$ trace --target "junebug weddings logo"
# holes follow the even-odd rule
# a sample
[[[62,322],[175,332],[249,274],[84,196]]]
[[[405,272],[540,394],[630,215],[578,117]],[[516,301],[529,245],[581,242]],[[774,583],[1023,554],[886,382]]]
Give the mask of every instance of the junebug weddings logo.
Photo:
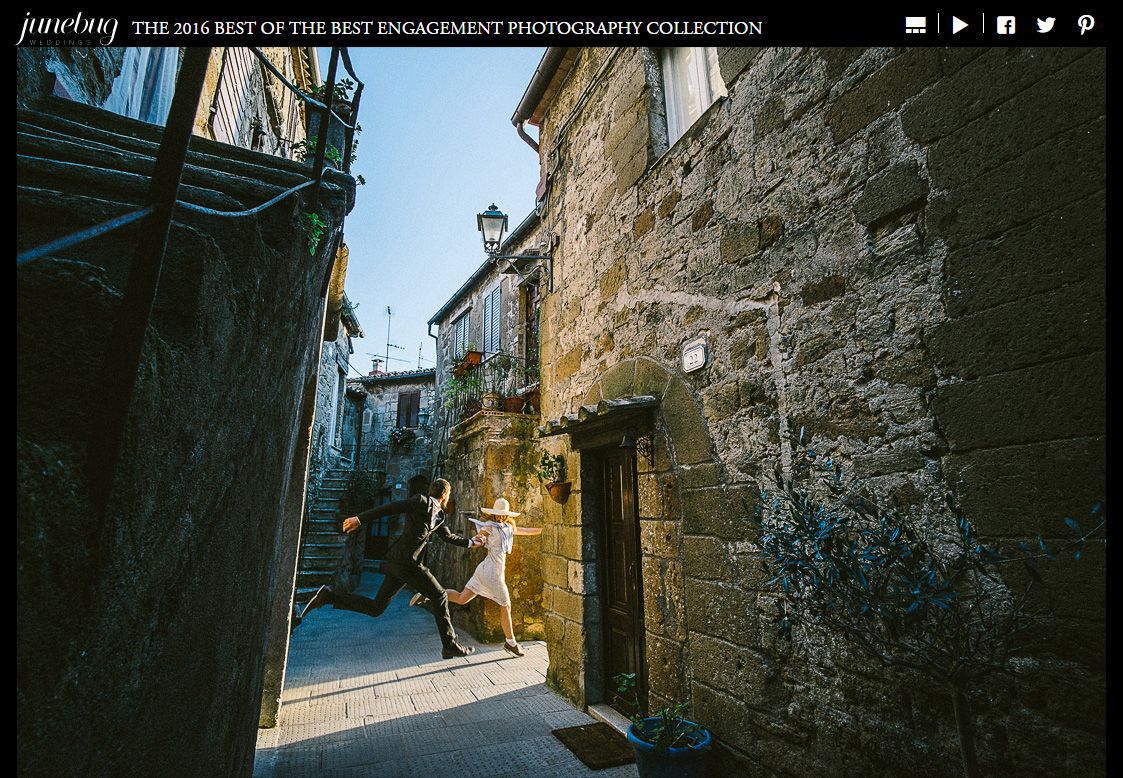
[[[26,12],[17,46],[24,45],[42,46],[47,45],[70,45],[87,46],[97,44],[103,46],[112,46],[118,27],[118,20],[114,18],[86,17],[80,11],[70,17],[33,17],[30,12]]]

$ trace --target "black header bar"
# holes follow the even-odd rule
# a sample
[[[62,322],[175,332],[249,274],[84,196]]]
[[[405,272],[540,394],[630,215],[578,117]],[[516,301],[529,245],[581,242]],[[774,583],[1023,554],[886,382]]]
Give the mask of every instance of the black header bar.
[[[814,11],[783,10],[761,14],[678,16],[578,16],[532,17],[504,15],[476,16],[321,16],[238,14],[141,15],[112,13],[109,9],[91,8],[70,13],[48,8],[15,15],[8,35],[16,46],[192,46],[196,45],[499,46],[577,45],[588,46],[705,44],[723,46],[815,45],[1010,46],[1106,45],[1108,22],[1096,7],[1071,12],[1061,7],[1020,13],[1007,9],[908,8],[899,13],[860,10]]]

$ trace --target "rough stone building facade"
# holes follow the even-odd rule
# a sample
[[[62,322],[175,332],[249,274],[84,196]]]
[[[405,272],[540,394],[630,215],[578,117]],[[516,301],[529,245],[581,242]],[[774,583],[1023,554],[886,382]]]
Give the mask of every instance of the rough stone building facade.
[[[326,326],[335,325],[326,332],[317,375],[316,415],[313,430],[313,461],[318,462],[321,468],[352,464],[358,437],[357,422],[361,414],[362,398],[347,395],[348,381],[354,353],[353,338],[365,336],[347,296],[342,294],[342,305]],[[345,245],[341,250],[344,264],[348,253]]]
[[[438,409],[434,451],[436,473],[450,481],[459,512],[481,518],[479,506],[491,507],[498,497],[505,497],[527,526],[542,526],[542,490],[534,474],[541,452],[536,440],[540,298],[549,283],[545,265],[536,260],[519,261],[516,273],[500,272],[507,266],[488,258],[434,316],[429,325],[437,324],[437,365]],[[517,638],[540,639],[544,634],[540,536],[519,537],[507,561],[507,581],[512,597],[512,616]],[[445,585],[461,589],[487,551],[434,547],[430,550],[434,570]],[[478,597],[464,608],[453,607],[454,620],[482,640],[502,640],[498,605]],[[538,213],[531,212],[504,241],[499,253],[527,255],[541,247]],[[497,409],[482,408],[482,392],[495,389],[502,398]],[[481,364],[457,369],[466,351],[481,350]],[[463,515],[456,517],[457,531],[470,532],[474,528]]]
[[[778,642],[745,517],[752,479],[790,465],[793,439],[803,427],[818,450],[842,463],[879,495],[908,507],[951,487],[983,533],[996,538],[1064,535],[1063,516],[1082,514],[1105,492],[1105,52],[1085,49],[723,49],[694,52],[588,48],[550,51],[513,118],[540,126],[540,158],[549,187],[541,228],[556,233],[555,290],[542,299],[542,411],[547,448],[565,456],[574,492],[564,506],[546,501],[542,564],[551,682],[578,703],[600,702],[611,670],[633,664],[653,706],[680,699],[715,733],[726,774],[801,775],[951,775],[960,770],[950,703],[907,676],[872,668],[833,645],[809,659],[788,653]],[[1104,756],[1104,551],[1078,562],[1060,561],[1048,581],[1059,612],[1051,648],[1027,661],[1040,670],[995,683],[980,701],[978,747],[987,774],[1084,775],[1102,772]],[[710,100],[684,111],[679,69],[710,85]],[[701,336],[708,342],[704,368],[687,373],[680,363],[684,344]]]
[[[222,219],[181,208],[175,212],[108,508],[94,508],[87,468],[111,337],[143,222],[21,265],[18,271],[17,482],[18,738],[20,771],[37,775],[136,773],[249,775],[263,695],[280,695],[326,300],[344,217],[354,205],[355,180],[331,172],[313,204],[308,189],[250,218]],[[65,56],[47,49],[24,49],[18,53],[22,75],[17,91],[18,250],[25,251],[130,210],[145,199],[162,129],[36,89]],[[188,203],[229,212],[255,206],[309,179],[306,166],[196,136],[191,143],[178,197]],[[91,96],[104,97],[121,61],[110,51],[75,62],[69,81],[87,84]],[[298,220],[312,208],[327,225],[319,249],[311,252]],[[54,391],[60,369],[85,390],[76,394]]]

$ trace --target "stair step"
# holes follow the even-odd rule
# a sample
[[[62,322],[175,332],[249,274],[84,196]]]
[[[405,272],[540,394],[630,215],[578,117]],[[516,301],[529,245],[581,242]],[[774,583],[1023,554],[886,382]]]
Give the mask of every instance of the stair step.
[[[320,571],[313,571],[299,570],[297,574],[297,581],[301,584],[330,584],[336,575],[336,570]]]

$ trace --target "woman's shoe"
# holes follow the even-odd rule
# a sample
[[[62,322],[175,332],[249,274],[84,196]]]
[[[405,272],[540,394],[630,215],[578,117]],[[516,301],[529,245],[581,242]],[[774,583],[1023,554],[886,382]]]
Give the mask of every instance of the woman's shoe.
[[[506,651],[516,656],[520,657],[525,656],[525,652],[523,652],[521,648],[518,644],[512,645],[508,642],[504,642],[503,647]]]

